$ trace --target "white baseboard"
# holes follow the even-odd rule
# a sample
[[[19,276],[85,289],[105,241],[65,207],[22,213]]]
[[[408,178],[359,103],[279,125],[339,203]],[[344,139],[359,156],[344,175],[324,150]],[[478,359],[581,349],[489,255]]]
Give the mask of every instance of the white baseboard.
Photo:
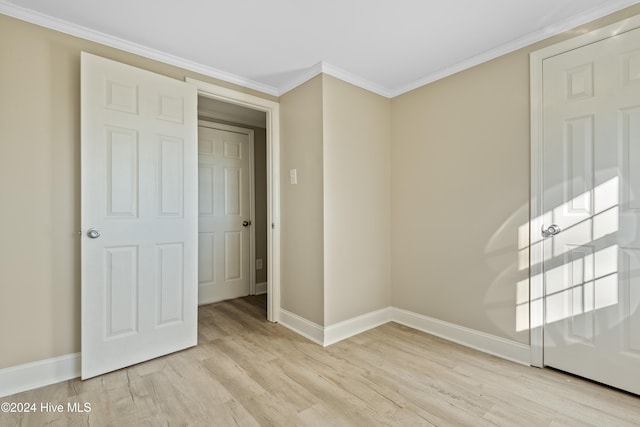
[[[404,325],[480,351],[518,363],[529,366],[531,349],[529,345],[524,344],[492,335],[412,312],[392,307],[391,314],[393,321]]]
[[[321,326],[281,308],[279,321],[278,323],[295,332],[322,346],[324,341],[324,328]]]
[[[510,340],[415,313],[393,307],[388,307],[347,320],[324,328],[324,346],[330,345],[392,321],[426,333],[431,334],[462,345],[524,365],[530,365],[530,346]]]
[[[268,283],[266,282],[262,282],[260,283],[256,283],[255,288],[255,295],[259,295],[267,293],[268,289]]]
[[[492,355],[525,365],[530,365],[530,346],[482,332],[457,325],[405,310],[393,307],[389,307],[372,312],[325,327],[323,327],[286,310],[280,309],[280,324],[322,346],[328,346],[376,327],[392,321]],[[0,397],[6,396],[40,387],[75,378],[80,377],[80,352],[3,369],[0,369]]]
[[[390,308],[385,308],[334,324],[327,327],[323,327],[302,317],[283,309],[280,310],[280,324],[322,346],[328,346],[361,333],[386,323],[390,322]]]
[[[2,369],[0,369],[0,397],[6,396],[68,380],[79,377],[81,372],[80,367],[80,352],[39,361]]]
[[[384,324],[392,321],[445,339],[510,361],[529,366],[531,349],[528,345],[447,322],[398,308],[392,307],[382,309],[359,316],[325,327],[320,326],[286,310],[281,310],[281,316],[280,323],[284,326],[320,345],[328,346]]]
[[[328,346],[366,331],[387,323],[392,320],[391,315],[392,312],[390,307],[382,309],[352,318],[329,326],[324,328],[324,346]]]

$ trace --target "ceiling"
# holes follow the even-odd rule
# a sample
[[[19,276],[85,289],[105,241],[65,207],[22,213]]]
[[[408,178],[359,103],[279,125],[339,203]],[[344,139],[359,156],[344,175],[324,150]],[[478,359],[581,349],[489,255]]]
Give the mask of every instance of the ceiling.
[[[325,72],[385,96],[394,96],[453,73],[636,3],[640,0],[314,0],[119,0],[99,1],[77,0],[0,0],[0,12],[12,16],[189,69],[277,96],[282,94],[319,72]]]
[[[198,113],[200,118],[205,119],[209,119],[220,120],[228,122],[262,128],[266,128],[266,114],[265,112],[252,109],[238,105],[210,98],[198,96]]]

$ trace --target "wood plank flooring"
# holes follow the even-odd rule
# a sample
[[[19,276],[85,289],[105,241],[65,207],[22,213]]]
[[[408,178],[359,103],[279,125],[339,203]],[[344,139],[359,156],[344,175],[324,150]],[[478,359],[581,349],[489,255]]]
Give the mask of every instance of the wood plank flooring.
[[[64,413],[0,414],[0,426],[357,426],[640,426],[640,398],[555,371],[522,366],[463,347],[394,323],[387,324],[324,349],[279,325],[265,321],[266,301],[264,296],[245,298],[201,307],[199,311],[199,346],[87,381],[73,380],[0,399],[0,402],[23,402],[40,404],[46,402],[65,405]],[[68,413],[67,403],[91,404],[91,412]]]

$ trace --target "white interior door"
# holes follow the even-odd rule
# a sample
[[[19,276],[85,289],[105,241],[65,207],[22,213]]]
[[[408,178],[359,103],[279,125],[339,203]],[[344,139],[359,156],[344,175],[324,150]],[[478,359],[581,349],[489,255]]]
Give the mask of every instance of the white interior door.
[[[195,87],[185,83],[89,54],[82,53],[82,214],[82,379],[88,378],[195,345],[197,340],[197,96]]]
[[[250,260],[251,234],[253,213],[252,208],[252,175],[251,171],[252,153],[251,145],[253,131],[214,123],[201,124],[198,128],[199,187],[199,304],[205,304],[249,295],[253,271]]]
[[[544,212],[541,229],[543,235],[545,297],[544,364],[640,394],[640,36],[640,30],[635,30],[544,60],[543,65],[543,115],[544,125],[543,164]]]

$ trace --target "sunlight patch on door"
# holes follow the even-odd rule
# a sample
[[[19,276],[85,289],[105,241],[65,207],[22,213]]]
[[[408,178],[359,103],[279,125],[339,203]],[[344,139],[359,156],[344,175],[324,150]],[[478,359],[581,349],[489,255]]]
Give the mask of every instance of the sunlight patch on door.
[[[532,276],[530,280],[522,280],[516,284],[516,331],[523,331],[550,323],[572,318],[576,329],[580,331],[576,336],[587,339],[594,333],[588,313],[617,305],[619,300],[618,289],[618,255],[621,248],[610,239],[620,230],[619,215],[620,178],[616,176],[588,191],[589,195],[581,194],[562,204],[554,207],[518,228],[518,263],[520,271],[544,264],[550,267],[541,274]],[[575,205],[591,199],[593,204],[593,215],[583,216],[575,215],[567,217],[567,213]],[[555,236],[543,238],[541,230],[553,223],[561,226],[562,232]],[[544,306],[544,316],[540,318],[530,318],[530,311],[539,312],[540,305]]]

